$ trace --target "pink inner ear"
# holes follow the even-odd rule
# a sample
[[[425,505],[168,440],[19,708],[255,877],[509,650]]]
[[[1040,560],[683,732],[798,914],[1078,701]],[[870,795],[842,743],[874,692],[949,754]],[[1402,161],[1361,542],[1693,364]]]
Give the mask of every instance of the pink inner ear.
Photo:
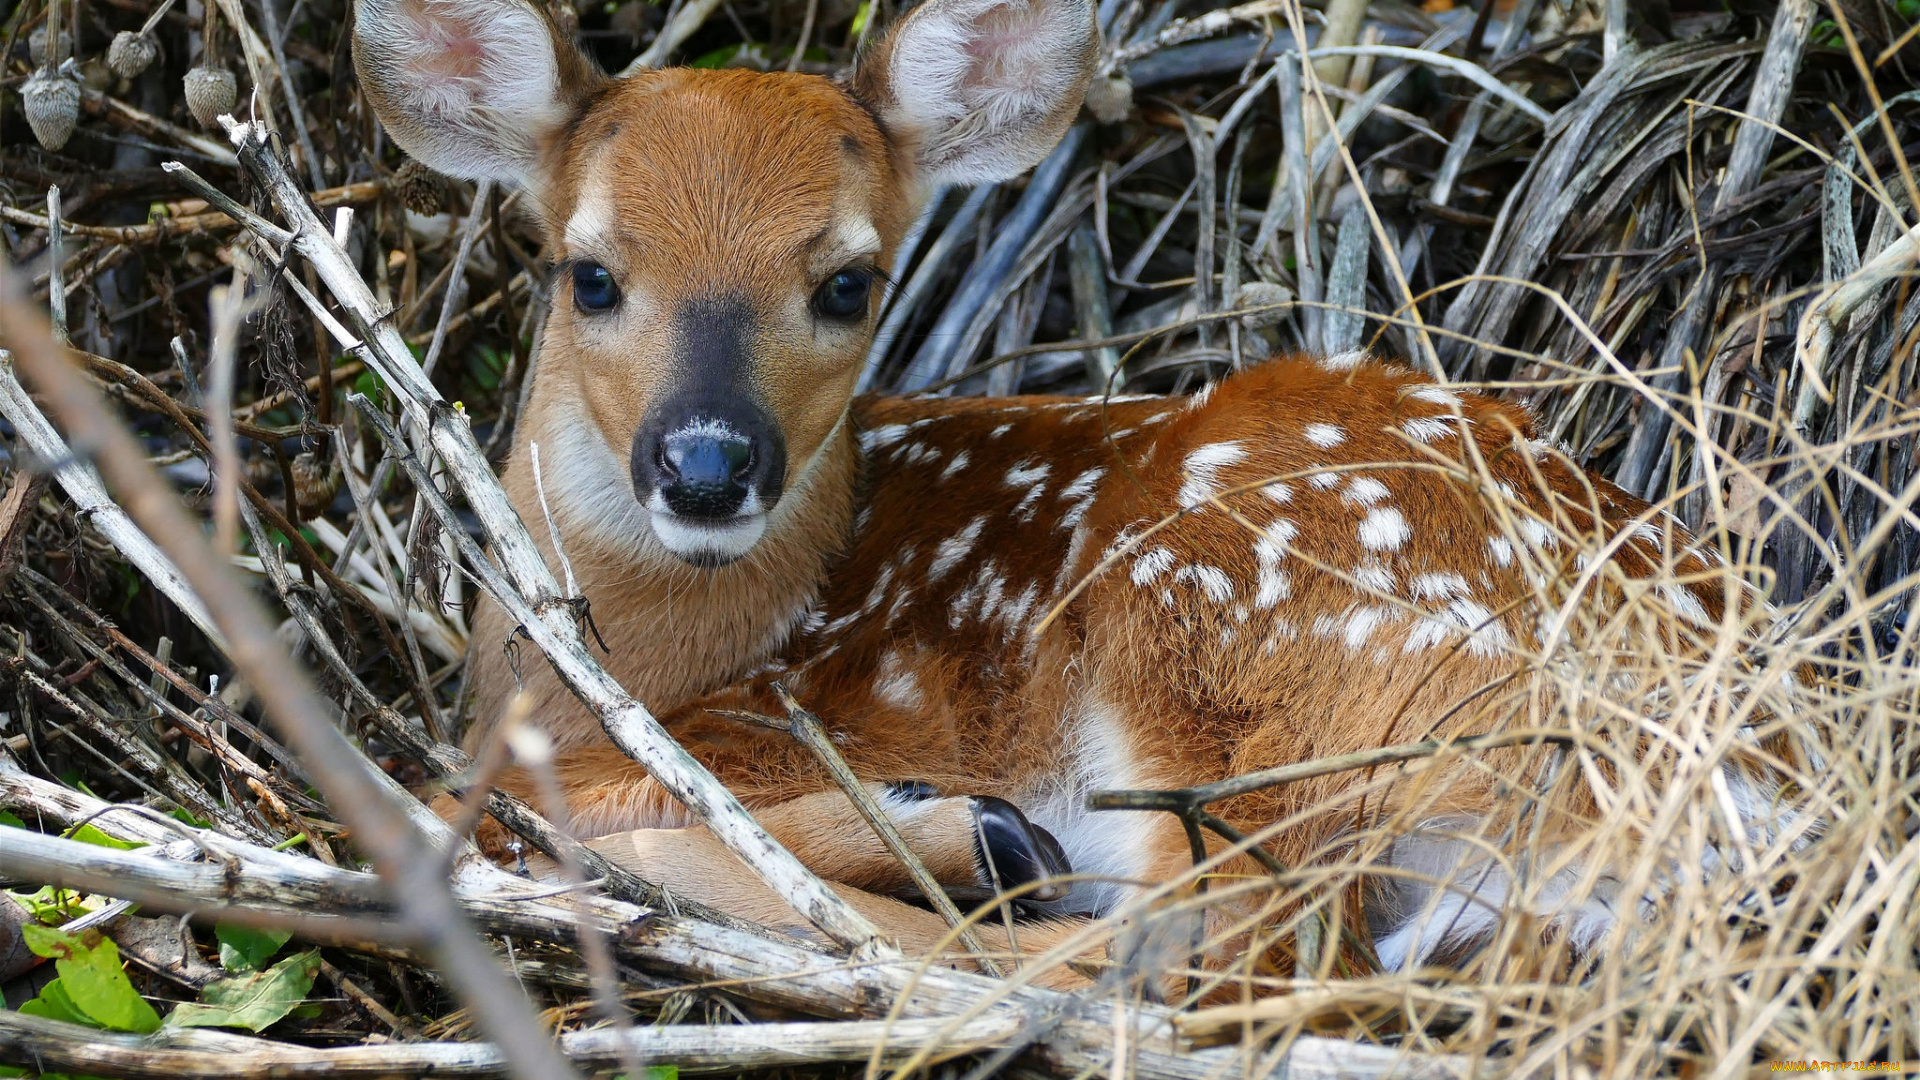
[[[416,57],[415,66],[421,76],[439,83],[476,81],[483,73],[487,52],[476,24],[461,19],[444,17],[429,20],[422,35],[422,48]]]
[[[992,8],[978,16],[961,47],[970,62],[963,89],[987,95],[1003,108],[1013,106],[1019,96],[1030,92],[1045,82],[1060,59],[1050,51],[1049,26],[1046,19],[1013,3]]]

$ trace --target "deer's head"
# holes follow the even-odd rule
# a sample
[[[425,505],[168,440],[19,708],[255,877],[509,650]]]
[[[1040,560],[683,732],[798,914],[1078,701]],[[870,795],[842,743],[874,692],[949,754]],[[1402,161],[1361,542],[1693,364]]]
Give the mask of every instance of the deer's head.
[[[537,369],[543,392],[572,411],[542,450],[546,484],[567,502],[557,513],[646,549],[648,532],[668,552],[693,565],[720,566],[749,552],[843,427],[860,365],[873,336],[885,265],[928,194],[939,186],[1011,179],[1054,147],[1077,110],[1096,55],[1097,37],[1090,0],[926,0],[866,52],[845,80],[791,73],[666,69],[617,80],[604,75],[539,11],[521,0],[358,0],[354,52],[362,86],[396,143],[431,168],[465,179],[491,178],[524,189],[539,215],[555,270],[551,311]]]

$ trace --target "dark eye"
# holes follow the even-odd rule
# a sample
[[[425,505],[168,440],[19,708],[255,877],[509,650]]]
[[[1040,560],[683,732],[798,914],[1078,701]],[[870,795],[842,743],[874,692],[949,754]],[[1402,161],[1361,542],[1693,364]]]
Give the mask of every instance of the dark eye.
[[[605,267],[593,262],[578,262],[573,267],[573,296],[576,307],[583,312],[597,312],[609,310],[617,304],[620,298],[619,290],[610,273]]]
[[[814,306],[820,316],[837,320],[852,321],[865,315],[873,275],[869,269],[848,269],[835,274],[821,285],[814,295]]]

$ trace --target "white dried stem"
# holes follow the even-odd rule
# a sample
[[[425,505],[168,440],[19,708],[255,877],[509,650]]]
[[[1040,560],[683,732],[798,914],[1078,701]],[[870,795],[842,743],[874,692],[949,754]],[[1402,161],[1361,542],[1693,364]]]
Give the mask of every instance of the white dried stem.
[[[233,1033],[167,1027],[155,1036],[120,1035],[62,1021],[8,1011],[0,1013],[0,1054],[53,1069],[155,1080],[192,1076],[210,1080],[270,1080],[291,1075],[322,1075],[335,1078],[492,1077],[507,1075],[505,1058],[491,1043],[431,1042],[333,1047],[308,1047]],[[1020,1025],[1005,1018],[984,1018],[953,1029],[938,1021],[881,1021],[663,1025],[616,1031],[601,1029],[569,1032],[559,1037],[560,1051],[577,1065],[592,1068],[626,1068],[625,1059],[669,1061],[682,1073],[738,1073],[867,1061],[876,1045],[885,1046],[882,1064],[890,1064],[926,1047],[942,1054],[980,1052],[1004,1046],[1016,1036]]]
[[[214,544],[221,555],[230,555],[237,550],[240,485],[240,462],[232,412],[238,334],[243,317],[248,275],[238,267],[245,263],[237,261],[232,282],[210,289],[212,344],[208,365],[205,400],[200,402],[207,418],[209,441],[212,449],[214,490]]]
[[[538,442],[529,442],[530,462],[537,496],[548,531],[550,541],[563,571],[564,585],[568,597],[580,595],[575,574],[571,563],[565,552],[561,534],[551,510],[545,490]]]
[[[52,186],[47,190],[48,234],[47,255],[49,260],[48,293],[51,319],[57,342],[63,346],[69,344],[66,291],[64,276],[64,251],[62,227],[62,202],[60,188]],[[55,40],[60,34],[49,31],[49,49],[55,47]]]

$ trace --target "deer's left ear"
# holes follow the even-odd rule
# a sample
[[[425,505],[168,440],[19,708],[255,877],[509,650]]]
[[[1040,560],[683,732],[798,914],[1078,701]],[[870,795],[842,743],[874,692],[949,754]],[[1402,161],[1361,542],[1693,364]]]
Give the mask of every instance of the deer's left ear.
[[[853,92],[877,111],[889,135],[912,156],[922,181],[929,184],[969,184],[1007,180],[1035,165],[1051,151],[1077,113],[1098,56],[1098,34],[1092,0],[925,0],[860,60],[853,77]]]

